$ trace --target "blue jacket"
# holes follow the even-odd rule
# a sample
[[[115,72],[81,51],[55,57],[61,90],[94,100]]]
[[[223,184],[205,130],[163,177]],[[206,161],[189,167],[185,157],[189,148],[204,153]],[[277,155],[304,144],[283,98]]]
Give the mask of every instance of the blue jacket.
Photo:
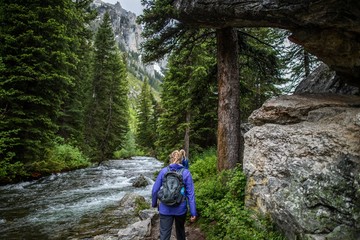
[[[189,169],[189,160],[187,158],[183,158],[182,161],[182,165],[186,168],[184,169]]]
[[[159,213],[163,215],[175,215],[177,216],[186,214],[187,210],[187,203],[189,203],[190,211],[191,216],[197,216],[195,198],[194,186],[191,174],[189,170],[185,169],[182,174],[185,187],[185,195],[187,200],[182,202],[179,206],[168,206],[160,202],[159,209]],[[157,194],[161,187],[164,175],[168,170],[165,166],[160,172],[153,186],[152,191],[152,207],[157,207]],[[184,167],[178,164],[169,164],[170,170],[178,170]]]

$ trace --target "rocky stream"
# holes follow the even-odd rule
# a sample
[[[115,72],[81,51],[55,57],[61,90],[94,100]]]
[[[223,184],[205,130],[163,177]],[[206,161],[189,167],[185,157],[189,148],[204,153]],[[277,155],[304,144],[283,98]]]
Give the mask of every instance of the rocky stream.
[[[0,239],[91,239],[95,236],[107,234],[115,229],[125,228],[130,221],[125,208],[119,201],[128,193],[134,193],[143,197],[148,201],[150,200],[154,173],[162,167],[162,163],[153,158],[145,157],[135,157],[130,160],[112,160],[102,163],[101,165],[59,174],[55,174],[35,181],[25,182],[0,187]],[[133,181],[142,174],[149,183],[146,187],[137,188],[133,186]]]

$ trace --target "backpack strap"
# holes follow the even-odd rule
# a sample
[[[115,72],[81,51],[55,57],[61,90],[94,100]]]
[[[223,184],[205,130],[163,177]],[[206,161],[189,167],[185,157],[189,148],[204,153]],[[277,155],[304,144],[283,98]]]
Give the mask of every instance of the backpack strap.
[[[181,169],[177,171],[182,177],[182,173],[184,172],[185,167],[182,167]]]
[[[174,171],[179,174],[181,177],[184,183],[183,174],[183,173],[185,169],[185,167],[183,167],[179,170]],[[171,170],[169,166],[167,166],[168,172],[172,171]]]
[[[183,173],[185,169],[185,167],[182,167],[181,169],[176,172],[181,176],[183,186],[185,184],[184,181]]]

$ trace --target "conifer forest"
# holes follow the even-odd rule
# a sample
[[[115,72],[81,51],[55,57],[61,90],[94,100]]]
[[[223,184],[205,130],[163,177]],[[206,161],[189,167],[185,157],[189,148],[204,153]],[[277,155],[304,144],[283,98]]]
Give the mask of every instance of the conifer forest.
[[[207,29],[192,29],[181,25],[168,36],[177,40],[167,41],[155,36],[161,20],[151,13],[167,10],[150,7],[138,20],[144,27],[144,59],[149,62],[168,56],[168,66],[163,78],[160,92],[154,89],[147,79],[143,80],[141,90],[135,99],[129,100],[129,80],[126,62],[126,52],[121,52],[115,42],[109,14],[105,15],[96,33],[87,26],[97,17],[96,11],[90,8],[91,0],[74,1],[66,0],[56,2],[48,1],[1,1],[1,48],[0,63],[1,105],[0,178],[3,183],[42,176],[49,174],[83,167],[117,157],[127,157],[137,153],[150,154],[165,162],[171,149],[187,146],[190,152],[201,152],[206,148],[216,147],[217,111],[217,72],[215,31]],[[280,77],[286,53],[275,46],[286,37],[286,32],[264,29],[238,29],[241,48],[239,53],[240,89],[239,116],[243,121],[268,98],[281,92],[279,86],[288,80]]]
[[[115,40],[113,21],[114,16],[106,11],[95,28],[93,22],[100,17],[98,10],[92,6],[93,0],[0,0],[0,184],[5,185],[41,179],[49,176],[97,166],[110,160],[129,159],[134,156],[154,157],[164,165],[168,165],[169,155],[174,149],[185,149],[190,161],[190,170],[194,178],[198,209],[202,217],[196,224],[208,239],[294,239],[279,229],[269,216],[259,216],[245,206],[246,177],[243,171],[244,138],[242,132],[248,125],[248,117],[270,98],[293,93],[299,83],[323,63],[302,46],[289,41],[290,30],[273,27],[237,27],[213,28],[202,22],[193,24],[177,20],[178,15],[170,0],[141,0],[144,10],[136,21],[142,27],[141,60],[147,64],[166,60],[166,68],[156,76],[161,80],[158,84],[147,76],[137,76],[129,62],[131,54]]]

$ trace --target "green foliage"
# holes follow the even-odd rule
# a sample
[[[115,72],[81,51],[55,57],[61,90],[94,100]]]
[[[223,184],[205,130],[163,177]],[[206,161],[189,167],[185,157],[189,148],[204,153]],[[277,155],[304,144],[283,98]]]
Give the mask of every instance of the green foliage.
[[[202,230],[206,233],[207,239],[212,240],[224,239],[229,240],[249,239],[264,240],[280,240],[284,239],[274,228],[269,219],[259,216],[245,208],[244,203],[245,194],[246,178],[241,168],[237,168],[216,173],[216,157],[213,150],[209,150],[202,154],[195,157],[196,161],[189,166],[194,179],[197,208],[201,216],[200,223]]]
[[[184,138],[187,128],[190,129],[190,147],[193,151],[216,145],[217,107],[217,87],[215,75],[213,71],[215,65],[214,50],[213,42],[209,41],[193,47],[183,48],[180,52],[172,54],[169,59],[169,69],[163,81],[161,96],[162,102],[162,111],[160,115],[158,126],[158,138],[156,144],[156,151],[160,160],[167,161],[167,155],[174,149],[178,149],[185,145]],[[190,116],[189,120],[186,116]]]
[[[171,41],[171,38],[181,36],[184,31],[185,26],[171,19],[170,16],[174,14],[174,9],[172,6],[172,0],[141,0],[141,2],[145,7],[143,14],[139,16],[137,20],[140,24],[144,25],[143,35],[146,40],[142,45],[145,50],[145,53],[143,58],[145,62],[150,62],[162,58],[166,54],[179,47],[177,44],[177,41]]]
[[[137,197],[135,200],[135,213],[138,214],[141,210],[150,209],[150,204],[146,202],[143,198]]]
[[[129,107],[128,102],[128,84],[126,74],[126,68],[124,61],[116,47],[109,14],[106,13],[96,35],[95,43],[94,47],[95,49],[93,61],[93,74],[92,89],[89,102],[87,109],[86,133],[85,134],[86,143],[90,148],[90,153],[92,161],[103,161],[112,157],[114,152],[122,147],[126,134],[128,131]]]
[[[47,152],[47,158],[41,161],[37,161],[31,164],[32,171],[38,173],[36,174],[45,175],[50,174],[55,172],[59,172],[86,167],[91,164],[88,158],[84,156],[82,152],[78,148],[65,143],[56,143],[52,149]]]
[[[276,40],[280,38],[278,31],[270,28],[245,28],[238,31],[239,49],[240,54],[239,56],[240,93],[240,101],[241,119],[246,122],[248,117],[254,110],[259,108],[266,100],[281,93],[278,86],[286,82],[286,79],[281,78],[281,72],[282,66],[276,48],[271,45],[276,45]]]
[[[154,97],[151,92],[150,87],[146,79],[145,80],[142,87],[140,94],[138,97],[137,114],[137,122],[136,143],[146,151],[153,151],[155,146],[154,145],[156,138],[156,129],[157,121],[158,115],[157,117],[156,107],[157,103]]]
[[[13,159],[16,155],[16,153],[8,151],[6,151],[9,147],[16,144],[16,139],[10,138],[9,137],[11,134],[8,132],[0,132],[0,155],[4,157],[0,161],[0,183],[4,183],[9,182],[18,178],[22,176],[26,176],[26,173],[24,168],[24,164],[18,161],[14,161]]]
[[[196,182],[202,179],[206,179],[208,177],[215,176],[217,175],[216,164],[217,159],[216,154],[216,149],[212,148],[210,148],[201,153],[195,154],[193,159],[192,157],[191,161],[190,168],[192,175],[194,181]]]
[[[11,133],[10,138],[17,139],[17,145],[10,148],[6,151],[15,151],[18,161],[27,162],[42,158],[45,148],[50,147],[58,127],[55,120],[59,115],[66,90],[74,79],[69,73],[75,66],[76,57],[71,52],[70,47],[72,39],[66,29],[66,22],[68,15],[59,13],[59,9],[67,9],[67,13],[71,12],[72,6],[71,1],[64,0],[55,2],[49,1],[34,1],[30,3],[23,1],[4,1],[2,6],[6,16],[1,18],[1,42],[0,53],[5,66],[0,73],[0,88],[4,90],[0,96],[0,109],[4,116],[0,120],[0,131],[6,131]]]
[[[9,180],[23,176],[27,176],[28,167],[33,163],[47,158],[46,151],[53,148],[53,141],[58,133],[67,138],[72,138],[80,144],[83,126],[82,108],[83,96],[79,91],[83,86],[81,80],[85,81],[84,66],[84,60],[87,56],[88,49],[86,49],[89,36],[86,24],[94,16],[88,10],[88,6],[93,1],[87,0],[80,1],[62,0],[54,2],[49,0],[19,1],[1,0],[0,27],[0,125],[0,167],[1,175]]]
[[[114,157],[117,159],[124,159],[129,158],[133,156],[140,156],[144,155],[144,152],[137,148],[135,141],[135,138],[132,132],[130,131],[129,131],[126,136],[124,144],[122,148],[114,153]]]
[[[10,161],[6,159],[0,162],[0,183],[8,183],[15,180],[28,176],[28,174],[23,163],[19,162],[20,161],[14,162],[10,162]]]
[[[76,64],[76,68],[70,71],[71,76],[73,76],[73,80],[66,90],[66,95],[63,96],[64,99],[59,117],[57,121],[59,128],[58,135],[69,141],[77,144],[81,147],[83,147],[85,115],[85,107],[87,104],[91,81],[91,66],[92,44],[88,39],[92,39],[92,32],[88,29],[87,24],[96,17],[96,12],[89,10],[90,6],[91,0],[83,0],[81,1],[77,1],[74,4],[73,12],[69,13],[69,21],[73,25],[68,30],[72,37],[71,48],[71,52],[76,56],[74,64]]]

